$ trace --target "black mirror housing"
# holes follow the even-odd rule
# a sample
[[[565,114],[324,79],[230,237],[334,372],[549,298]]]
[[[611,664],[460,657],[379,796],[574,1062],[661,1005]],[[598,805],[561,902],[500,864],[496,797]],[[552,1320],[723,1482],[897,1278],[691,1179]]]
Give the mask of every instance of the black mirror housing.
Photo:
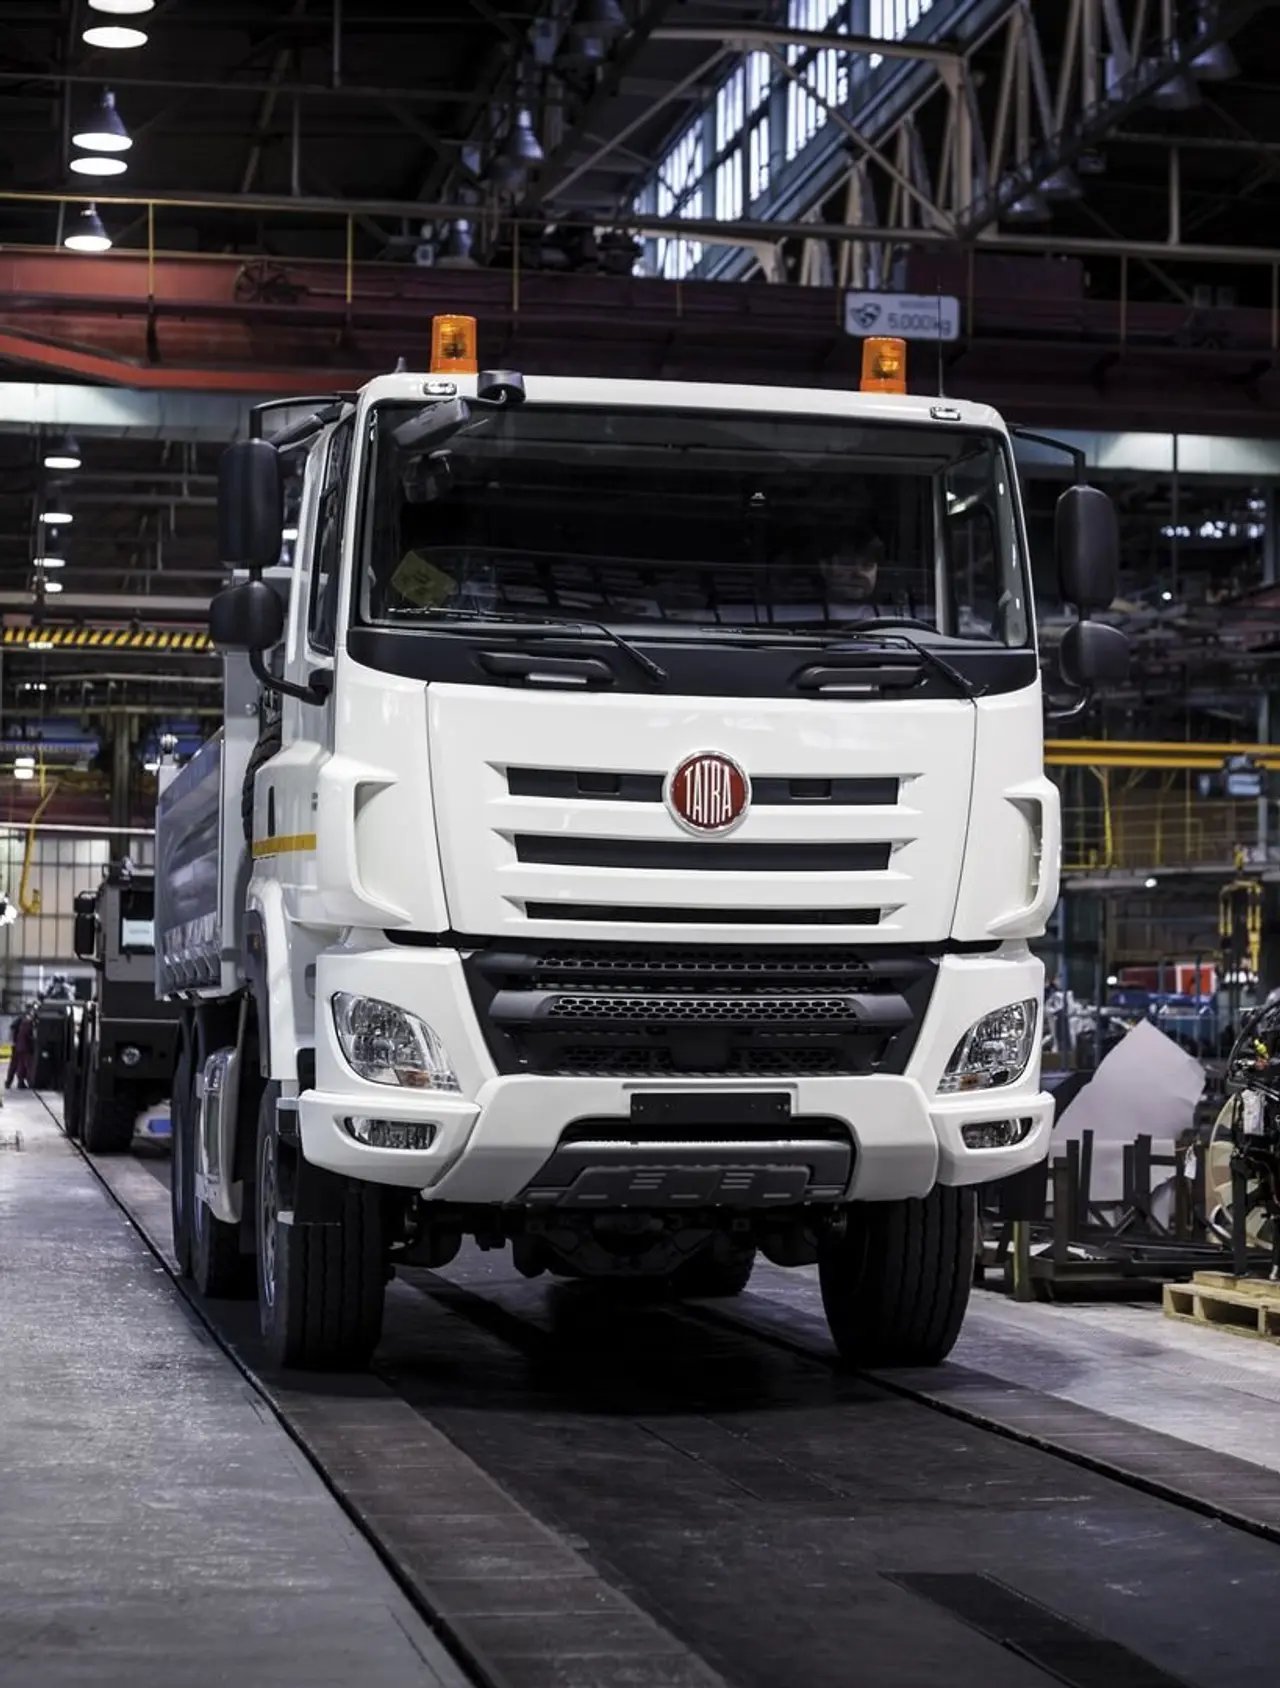
[[[1068,488],[1058,500],[1055,513],[1055,545],[1060,588],[1064,601],[1074,605],[1084,615],[1107,608],[1114,600],[1118,586],[1119,558],[1119,529],[1115,507],[1109,496],[1098,488],[1082,483]]]
[[[98,926],[96,893],[91,891],[77,893],[74,899],[73,948],[77,959],[92,962],[96,960]]]
[[[399,450],[410,455],[423,454],[441,446],[468,424],[472,415],[471,407],[463,397],[456,397],[428,405],[395,429],[393,437]]]
[[[274,589],[262,580],[249,580],[225,588],[212,599],[209,615],[209,628],[212,641],[219,649],[263,652],[278,644],[284,630],[284,608]]]
[[[1097,621],[1074,622],[1064,633],[1059,654],[1060,671],[1065,682],[1075,690],[1088,691],[1100,686],[1121,683],[1128,678],[1130,655],[1129,640],[1119,629]]]
[[[226,449],[219,464],[218,517],[220,560],[229,565],[257,571],[273,566],[279,559],[283,541],[284,509],[284,478],[279,454],[271,443],[258,439],[237,442]]]

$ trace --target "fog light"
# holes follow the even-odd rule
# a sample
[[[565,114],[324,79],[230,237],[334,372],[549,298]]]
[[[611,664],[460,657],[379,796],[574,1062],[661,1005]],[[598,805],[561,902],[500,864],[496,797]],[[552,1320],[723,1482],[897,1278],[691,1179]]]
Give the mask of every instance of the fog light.
[[[965,1124],[961,1128],[961,1136],[967,1148],[977,1150],[1003,1148],[1012,1146],[1024,1140],[1031,1133],[1034,1123],[1032,1118],[1023,1118]]]
[[[373,1147],[406,1150],[425,1150],[431,1147],[437,1129],[435,1124],[349,1117],[344,1120],[345,1129],[356,1140]]]
[[[127,1045],[120,1050],[120,1060],[123,1065],[131,1068],[139,1064],[142,1058],[142,1052],[137,1046]]]

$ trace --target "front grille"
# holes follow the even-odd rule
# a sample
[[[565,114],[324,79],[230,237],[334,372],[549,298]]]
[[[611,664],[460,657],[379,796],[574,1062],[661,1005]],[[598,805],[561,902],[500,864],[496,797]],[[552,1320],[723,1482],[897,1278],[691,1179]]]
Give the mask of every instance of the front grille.
[[[573,1075],[779,1077],[897,1072],[905,1065],[931,991],[936,965],[925,955],[858,951],[845,946],[777,947],[549,943],[519,947],[496,943],[469,956],[465,967],[479,1019],[500,1070]]]

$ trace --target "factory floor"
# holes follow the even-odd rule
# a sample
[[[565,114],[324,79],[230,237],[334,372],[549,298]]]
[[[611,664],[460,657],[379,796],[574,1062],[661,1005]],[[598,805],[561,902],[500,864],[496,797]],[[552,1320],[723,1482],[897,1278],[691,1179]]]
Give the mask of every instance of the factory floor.
[[[1140,1302],[1021,1306],[978,1292],[951,1364],[935,1370],[851,1378],[834,1369],[813,1272],[759,1267],[746,1294],[729,1303],[618,1309],[567,1286],[521,1280],[504,1256],[467,1251],[445,1273],[402,1272],[389,1288],[387,1334],[368,1378],[275,1376],[262,1366],[251,1305],[202,1303],[168,1269],[167,1159],[152,1146],[90,1163],[58,1130],[58,1098],[8,1095],[0,1115],[0,1679],[5,1688],[295,1687],[692,1688],[911,1688],[945,1677],[950,1688],[1253,1688],[1259,1661],[1280,1651],[1280,1612],[1272,1595],[1280,1565],[1280,1347],[1174,1323]]]

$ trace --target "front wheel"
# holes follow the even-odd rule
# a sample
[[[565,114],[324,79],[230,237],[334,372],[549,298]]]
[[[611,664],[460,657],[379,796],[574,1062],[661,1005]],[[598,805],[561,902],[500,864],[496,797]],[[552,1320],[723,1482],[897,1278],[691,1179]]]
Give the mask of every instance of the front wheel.
[[[80,1104],[81,1139],[85,1148],[95,1154],[120,1153],[128,1149],[132,1141],[138,1111],[137,1099],[128,1093],[104,1093],[99,1057],[100,1045],[95,1041],[91,1046],[82,1080],[83,1088]]]
[[[270,1359],[279,1366],[341,1371],[366,1367],[381,1334],[386,1276],[379,1189],[312,1168],[305,1169],[308,1180],[335,1180],[327,1224],[295,1220],[300,1168],[298,1150],[280,1139],[276,1108],[279,1087],[270,1083],[263,1092],[259,1116],[255,1190],[256,1245],[260,1328]]]
[[[824,1236],[819,1255],[820,1286],[829,1328],[843,1361],[854,1367],[927,1366],[941,1363],[955,1343],[967,1308],[975,1260],[976,1201],[973,1189],[937,1186],[924,1198],[878,1203],[855,1203],[848,1208],[843,1227]]]

